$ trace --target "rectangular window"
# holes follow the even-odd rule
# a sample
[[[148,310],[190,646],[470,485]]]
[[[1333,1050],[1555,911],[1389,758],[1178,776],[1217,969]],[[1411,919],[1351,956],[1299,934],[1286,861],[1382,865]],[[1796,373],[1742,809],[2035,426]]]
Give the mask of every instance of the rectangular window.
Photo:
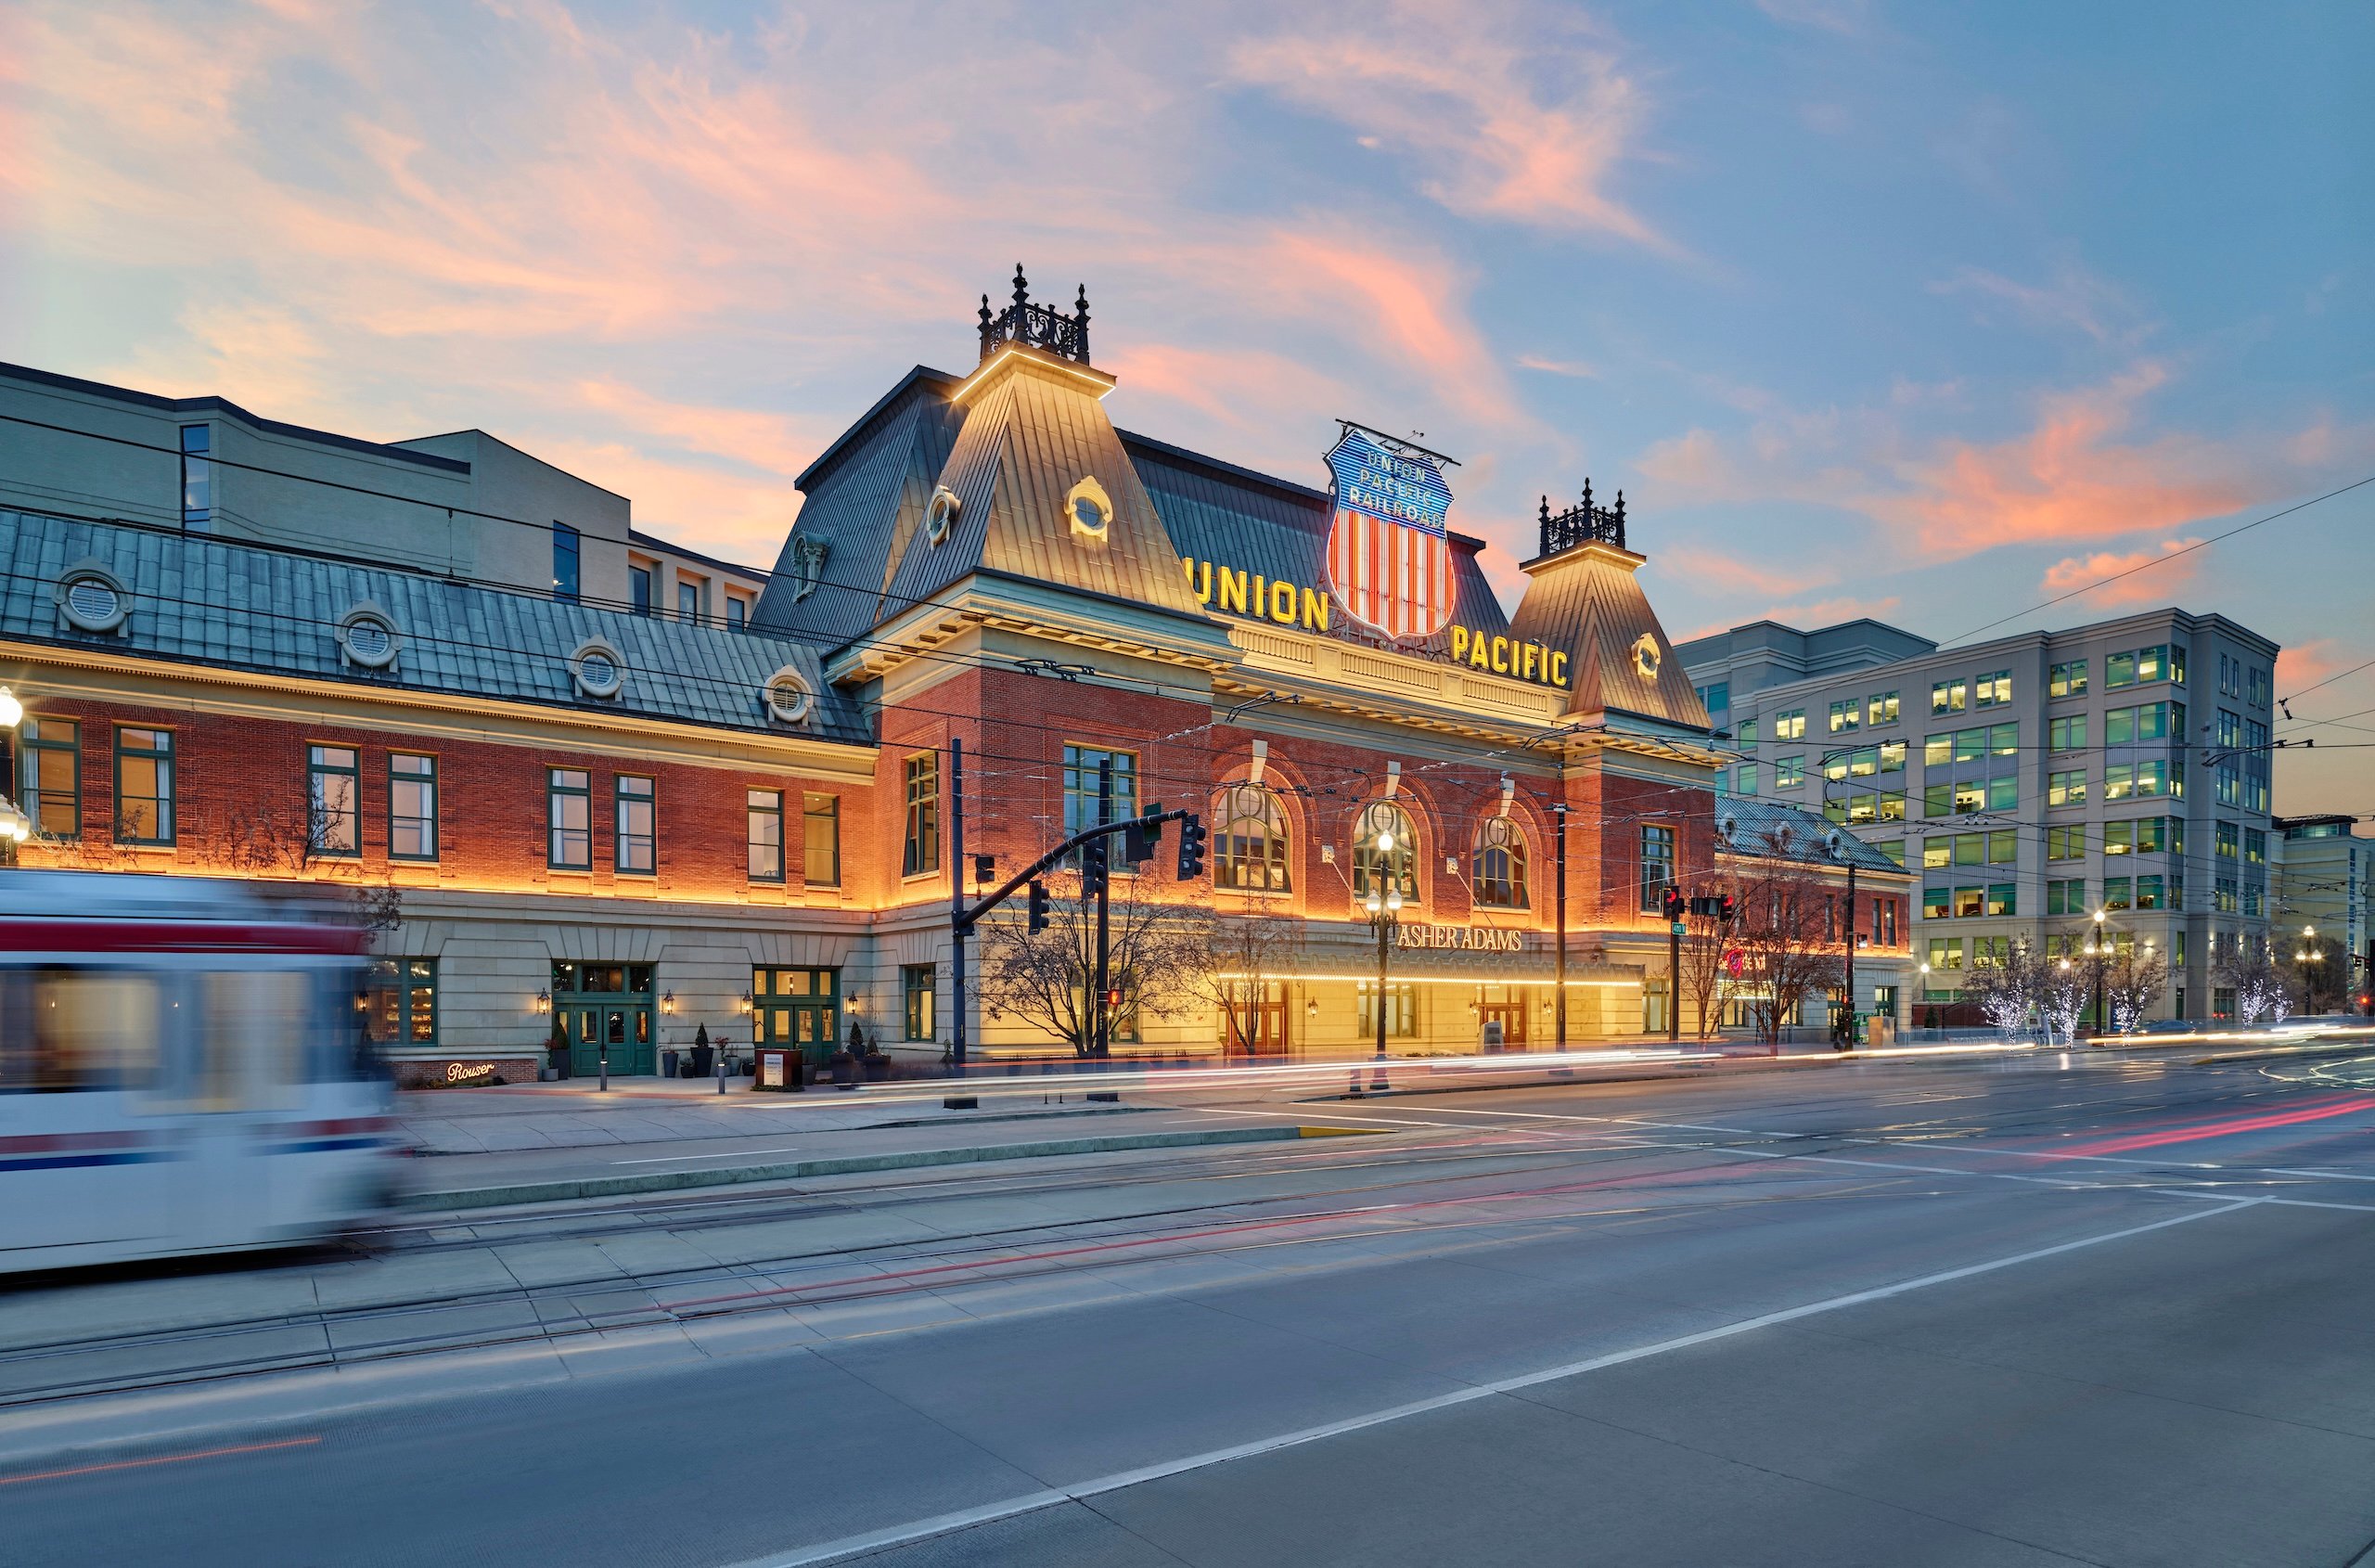
[[[2047,859],[2051,860],[2082,859],[2086,853],[2086,828],[2083,823],[2048,828],[2047,831]]]
[[[1922,863],[1925,869],[1944,868],[1952,865],[1953,835],[1941,835],[1924,840],[1922,850]]]
[[[2261,829],[2247,829],[2243,830],[2244,860],[2247,865],[2261,865],[2266,863],[2267,834]]]
[[[1923,893],[1922,914],[1924,919],[1942,919],[1950,918],[1953,900],[1952,889],[1944,887],[1926,887]]]
[[[1925,785],[1923,791],[1923,816],[1928,817],[1944,817],[1953,813],[1953,785],[1945,783]]]
[[[1879,772],[1883,774],[1903,772],[1906,768],[1907,746],[1904,740],[1894,740],[1881,743],[1878,750]]]
[[[549,768],[547,788],[548,866],[557,870],[590,870],[590,792],[587,774],[582,770]]]
[[[2168,739],[2171,703],[2161,702],[2142,705],[2136,710],[2135,739],[2138,741]],[[2178,723],[2182,725],[2183,707],[2180,703],[2176,708]]]
[[[2216,710],[2215,722],[2216,745],[2225,749],[2238,748],[2243,744],[2243,723],[2241,714],[2221,708]]]
[[[653,614],[653,573],[650,568],[640,565],[631,565],[629,570],[631,610],[636,615],[648,617]]]
[[[1899,692],[1894,690],[1883,693],[1874,694],[1867,699],[1867,722],[1873,726],[1898,722],[1900,715]]]
[[[746,601],[739,597],[729,595],[726,601],[727,624],[729,629],[738,631],[746,629],[748,606]]]
[[[1906,851],[1903,840],[1883,842],[1871,846],[1878,850],[1901,869],[1906,866]]]
[[[1933,682],[1931,713],[1935,715],[1965,711],[1968,701],[1968,685],[1965,679]]]
[[[2135,790],[2138,797],[2168,794],[2169,764],[2162,759],[2136,764],[2135,771]]]
[[[1973,866],[1985,864],[1987,839],[1984,833],[1973,832],[1956,835],[1953,842],[1955,863],[1960,866]]]
[[[1928,963],[1932,970],[1960,970],[1963,967],[1964,941],[1958,937],[1932,937],[1928,941]]]
[[[1987,785],[1988,807],[1991,811],[2009,811],[2018,808],[2018,778],[2012,775],[2004,775],[1990,778]]]
[[[1638,907],[1645,911],[1661,911],[1663,888],[1675,880],[1675,829],[1665,826],[1644,826],[1639,829]]]
[[[438,1043],[438,960],[434,958],[396,958],[373,961],[365,982],[364,1009],[366,1036],[372,1044],[384,1047],[434,1045]]]
[[[2219,858],[2232,860],[2239,858],[2240,852],[2240,831],[2238,824],[2221,821],[2215,824],[2215,852]]]
[[[118,726],[116,732],[115,781],[115,838],[118,842],[139,844],[171,844],[175,842],[174,783],[172,731]]]
[[[2106,764],[2102,799],[2111,801],[2131,798],[2135,792],[2134,766],[2126,764]]]
[[[581,538],[576,529],[556,521],[553,526],[553,592],[556,599],[565,602],[577,602],[580,598],[580,568]]]
[[[621,874],[651,875],[656,871],[656,839],[654,783],[649,777],[616,776],[614,783],[615,826],[615,870]]]
[[[2138,684],[2178,678],[2173,673],[2172,650],[2168,645],[2159,645],[2136,650],[2136,675]]]
[[[836,888],[841,885],[841,850],[837,795],[806,792],[803,797],[803,880],[809,887]]]
[[[2125,877],[2106,877],[2103,883],[2103,908],[2107,910],[2126,910],[2132,906],[2131,890],[2132,879]]]
[[[1826,798],[1823,803],[1823,814],[1828,820],[1835,824],[1843,824],[1850,820],[1850,803],[1845,798]],[[1857,801],[1863,804],[1863,814],[1857,820],[1869,821],[1869,807],[1868,797],[1858,796]]]
[[[746,790],[746,819],[747,877],[753,882],[778,883],[785,880],[783,829],[783,794],[779,790],[750,788]]]
[[[2105,689],[2119,689],[2137,684],[2137,660],[2134,652],[2120,652],[2106,657]]]
[[[1828,718],[1829,731],[1833,734],[1857,730],[1861,720],[1861,705],[1856,700],[1833,700],[1829,704]]]
[[[1847,769],[1849,777],[1857,778],[1872,777],[1879,771],[1880,760],[1880,752],[1878,747],[1863,747],[1850,753],[1847,758]]]
[[[680,580],[678,584],[677,605],[677,619],[688,624],[700,624],[703,619],[703,585],[696,581]]]
[[[1758,743],[1759,734],[1759,721],[1754,715],[1740,721],[1735,729],[1735,739],[1738,744],[1752,747]]]
[[[1881,821],[1903,821],[1906,816],[1906,795],[1904,790],[1884,790],[1878,792],[1877,818]]]
[[[940,863],[940,789],[937,752],[922,752],[910,755],[905,763],[905,814],[902,864],[904,876],[926,875],[938,870]]]
[[[1984,728],[1956,730],[1954,738],[1954,760],[1958,763],[1978,760],[1986,753],[1988,730]]]
[[[2243,800],[2242,775],[2230,759],[2224,759],[2218,765],[2214,775],[2215,803],[2222,806],[2240,807]]]
[[[1418,1014],[1415,986],[1406,983],[1389,983],[1384,993],[1387,1035],[1392,1037],[1412,1037],[1418,1034]],[[1356,986],[1356,1008],[1362,1038],[1374,1040],[1378,1026],[1379,995],[1374,981],[1361,981]]]
[[[2048,880],[2046,886],[2046,912],[2048,916],[2078,915],[2086,913],[2085,879]]]
[[[351,748],[310,746],[308,759],[308,845],[314,855],[344,857],[359,855],[359,780],[356,753]]]
[[[391,752],[389,759],[389,853],[392,860],[435,861],[439,855],[439,820],[437,760],[430,755]]]
[[[2084,804],[2086,798],[2087,775],[2084,769],[2053,772],[2048,775],[2048,806],[2054,807]]]
[[[1696,693],[1711,715],[1727,711],[1729,706],[1728,682],[1717,682],[1696,688]]]
[[[1960,813],[1975,813],[1986,809],[1986,790],[1984,785],[1976,780],[1954,785],[1955,810]]]
[[[79,725],[78,721],[27,717],[19,730],[21,744],[19,800],[34,831],[51,840],[80,837],[80,766]]]
[[[2088,675],[2088,661],[2081,660],[2054,663],[2049,670],[2049,698],[2058,699],[2084,696],[2087,690]]]
[[[1982,675],[1975,680],[1973,696],[1975,707],[1984,707],[2009,703],[2011,700],[2011,676],[2009,671],[1999,671]]]
[[[2011,938],[2008,935],[1976,937],[1972,939],[1971,968],[2004,968],[2009,962]]]
[[[1758,790],[1758,765],[1752,761],[1740,764],[1736,771],[1735,792],[1742,795],[1754,796]]]
[[[1136,753],[1066,743],[1063,752],[1063,832],[1066,837],[1092,827],[1137,816],[1136,786]],[[1112,799],[1110,816],[1099,816],[1100,765],[1111,762]],[[1120,844],[1110,844],[1111,863],[1118,868],[1126,868],[1120,858]]]
[[[2164,906],[2163,878],[2160,875],[2145,875],[2135,878],[2135,907],[2139,910],[2160,909]]]
[[[2049,721],[2048,743],[2050,751],[2060,752],[2083,750],[2087,747],[2087,715],[2082,713],[2054,718]]]
[[[1949,731],[1929,734],[1924,742],[1924,766],[1945,766],[1952,760],[1953,738]]]
[[[1778,740],[1803,739],[1805,733],[1805,712],[1802,709],[1784,711],[1776,715],[1772,739]]]
[[[908,1041],[931,1041],[935,1034],[935,965],[926,964],[901,966],[903,1038]]]
[[[186,530],[205,533],[211,521],[212,476],[211,456],[211,426],[198,424],[180,427],[182,496],[182,518]]]
[[[2107,855],[2126,855],[2135,852],[2138,820],[2129,820],[2105,823],[2103,830],[2104,836],[2103,853]],[[2147,823],[2154,819],[2140,819]]]
[[[1801,786],[1804,781],[1804,760],[1802,754],[1774,759],[1774,788],[1786,789]]]
[[[1990,754],[1996,756],[2017,756],[2019,750],[2019,726],[2017,722],[1993,725],[1988,731]]]
[[[2104,714],[2104,742],[2105,746],[2129,744],[2135,740],[2137,710],[2133,708],[2120,708],[2107,711]]]
[[[1989,884],[1987,889],[1985,913],[1991,917],[2013,917],[2017,915],[2017,884],[2013,883]]]
[[[1987,858],[1989,864],[2009,865],[2017,863],[2019,837],[2017,829],[2000,829],[1989,832],[1987,836],[1988,846]]]
[[[2231,913],[2239,911],[2238,879],[2231,877],[2216,877],[2214,885],[2215,909],[2218,912]]]

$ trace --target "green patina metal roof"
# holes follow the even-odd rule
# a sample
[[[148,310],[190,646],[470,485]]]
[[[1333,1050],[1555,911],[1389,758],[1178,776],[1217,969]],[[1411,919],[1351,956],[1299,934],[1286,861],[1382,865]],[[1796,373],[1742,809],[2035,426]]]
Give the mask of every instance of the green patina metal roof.
[[[342,559],[148,528],[0,511],[0,552],[11,563],[0,604],[0,637],[378,688],[459,695],[854,744],[871,743],[869,725],[854,704],[825,684],[815,641],[802,636],[686,623]],[[60,582],[86,563],[109,574],[129,595],[130,611],[119,632],[83,632],[64,619],[57,596]],[[351,611],[368,605],[400,638],[392,666],[371,670],[343,657],[340,625]],[[597,699],[579,693],[571,657],[592,640],[615,649],[623,678],[617,696]],[[789,666],[815,698],[805,720],[789,725],[772,717],[764,694],[769,679]]]

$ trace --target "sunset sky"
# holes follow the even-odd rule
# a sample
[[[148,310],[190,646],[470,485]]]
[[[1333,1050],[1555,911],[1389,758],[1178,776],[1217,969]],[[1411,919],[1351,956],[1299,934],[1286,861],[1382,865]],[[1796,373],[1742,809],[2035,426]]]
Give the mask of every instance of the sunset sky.
[[[1989,623],[2068,624],[2149,604],[2221,610],[2287,645],[2277,685],[2321,751],[2279,756],[2279,810],[2375,812],[2375,668],[2317,685],[2375,654],[2375,483],[2035,613],[2036,602],[2375,473],[2375,6],[2206,5],[1892,6],[1828,0],[1727,5],[728,4],[0,1],[0,358],[174,394],[222,393],[266,416],[388,440],[475,424],[634,498],[641,526],[767,565],[799,504],[791,476],[913,363],[966,368],[979,294],[1001,294],[1018,259],[1046,297],[1086,284],[1117,423],[1315,484],[1340,415],[1459,456],[1452,523],[1495,541],[1496,577],[1513,586],[1538,494],[1624,490],[1651,595],[1675,638],[1765,615],[1803,623],[1868,613],[1947,641]]]

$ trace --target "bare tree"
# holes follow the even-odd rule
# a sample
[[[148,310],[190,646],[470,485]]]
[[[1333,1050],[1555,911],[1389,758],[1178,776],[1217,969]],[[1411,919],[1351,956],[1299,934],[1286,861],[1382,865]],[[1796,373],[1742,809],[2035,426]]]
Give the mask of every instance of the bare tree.
[[[1679,984],[1680,996],[1689,1003],[1701,1040],[1711,1037],[1720,1024],[1723,1009],[1737,986],[1745,959],[1730,925],[1711,915],[1688,915],[1688,932],[1681,944]],[[1738,879],[1727,878],[1701,881],[1706,896],[1734,895],[1737,909],[1741,894]]]
[[[2058,1034],[2065,1042],[2074,1040],[2076,1028],[2093,995],[2098,958],[2068,955],[2046,960],[2037,971],[2037,1007],[2050,1039]]]
[[[1204,995],[1220,1017],[1223,1047],[1232,1038],[1251,1042],[1260,1038],[1260,1011],[1270,983],[1263,977],[1277,973],[1302,944],[1301,922],[1285,918],[1251,913],[1213,917],[1208,926],[1211,962],[1202,978]]]
[[[979,996],[988,1017],[1013,1017],[1036,1025],[1085,1059],[1095,1053],[1093,988],[1096,965],[1096,908],[1094,899],[1082,897],[1079,876],[1067,874],[1051,900],[1047,931],[1030,933],[1023,912],[1010,904],[980,927]],[[1114,878],[1109,910],[1110,974],[1123,998],[1123,1010],[1168,1018],[1198,1010],[1206,1004],[1214,963],[1211,916],[1198,907],[1151,898],[1151,872]]]
[[[2301,1013],[2314,1015],[2347,1012],[2350,995],[2351,955],[2342,941],[2330,936],[2295,939],[2292,959],[2293,991]]]
[[[1762,1039],[1778,1044],[1783,1025],[1798,1015],[1807,996],[1835,990],[1843,981],[1840,935],[1832,927],[1835,909],[1831,886],[1807,866],[1786,857],[1791,842],[1778,837],[1765,847],[1772,857],[1742,876],[1737,899],[1734,941],[1741,956],[1741,979],[1750,1014]]]
[[[2147,947],[2140,952],[2130,950],[2120,954],[2109,962],[2103,973],[2103,991],[2113,1032],[2124,1035],[2131,1033],[2161,998],[2168,982],[2169,970],[2165,957],[2155,948]]]
[[[2289,975],[2272,959],[2265,939],[2239,934],[2234,949],[2214,968],[2215,983],[2232,988],[2235,995],[2235,1022],[2249,1026],[2266,1015],[2279,1023],[2290,1014],[2292,1003]]]
[[[2026,1027],[2032,1013],[2040,1011],[2047,986],[2046,964],[2027,943],[2015,940],[2008,958],[1974,965],[1963,987],[1966,997],[1976,1004],[1990,1024],[2008,1035]]]

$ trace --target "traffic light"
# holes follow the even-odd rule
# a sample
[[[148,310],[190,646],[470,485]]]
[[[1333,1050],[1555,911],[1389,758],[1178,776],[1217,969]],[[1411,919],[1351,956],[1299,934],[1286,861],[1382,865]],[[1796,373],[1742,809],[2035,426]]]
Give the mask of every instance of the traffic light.
[[[1161,815],[1163,809],[1158,802],[1142,816],[1133,819],[1124,827],[1123,858],[1127,863],[1135,867],[1151,858],[1162,836],[1163,825]]]
[[[1683,919],[1688,904],[1685,895],[1676,884],[1667,883],[1662,890],[1662,906],[1664,917],[1669,921]]]
[[[1721,923],[1727,924],[1734,919],[1736,908],[1736,896],[1729,892],[1718,895],[1717,918]]]
[[[1117,1009],[1122,1006],[1123,993],[1120,987],[1109,987],[1104,994],[1106,1006],[1109,1010]]]
[[[1028,883],[1027,931],[1033,933],[1046,930],[1049,924],[1049,897],[1046,885],[1035,880]]]
[[[995,856],[991,855],[977,855],[973,857],[974,876],[977,884],[987,884],[995,880]]]
[[[1182,819],[1176,863],[1177,877],[1181,881],[1192,880],[1201,876],[1204,868],[1206,831],[1199,816],[1191,813]]]

